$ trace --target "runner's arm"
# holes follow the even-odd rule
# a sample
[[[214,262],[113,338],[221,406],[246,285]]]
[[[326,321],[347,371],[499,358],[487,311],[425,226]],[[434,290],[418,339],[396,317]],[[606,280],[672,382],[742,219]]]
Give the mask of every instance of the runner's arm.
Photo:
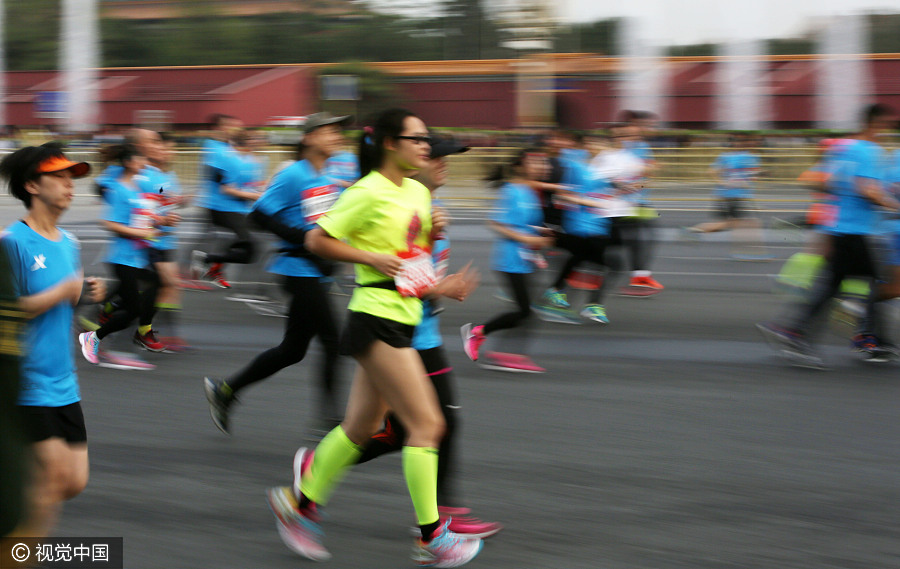
[[[48,311],[57,305],[67,301],[73,305],[77,304],[82,292],[82,276],[77,275],[39,293],[18,297],[18,306],[25,314],[26,318],[34,318]]]
[[[305,239],[305,246],[308,251],[323,258],[346,262],[368,265],[389,277],[393,278],[399,271],[402,261],[398,256],[371,252],[358,249],[331,236],[321,227],[317,226],[308,232]]]
[[[305,229],[300,228],[289,225],[280,220],[277,216],[266,214],[257,208],[251,211],[248,215],[249,219],[261,227],[290,243],[298,245],[304,245],[307,232]]]

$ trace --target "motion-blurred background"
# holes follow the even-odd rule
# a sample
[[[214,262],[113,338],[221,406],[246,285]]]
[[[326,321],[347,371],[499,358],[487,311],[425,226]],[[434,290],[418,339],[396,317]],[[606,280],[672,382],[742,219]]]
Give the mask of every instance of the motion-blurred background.
[[[390,103],[409,106],[433,126],[478,129],[484,145],[496,144],[502,132],[555,125],[584,131],[604,127],[624,108],[654,111],[664,132],[716,129],[773,130],[824,129],[853,130],[860,105],[876,101],[900,106],[900,1],[872,0],[717,2],[710,0],[608,2],[589,0],[384,0],[374,1],[326,0],[6,0],[3,4],[4,37],[2,119],[15,136],[36,128],[71,134],[106,134],[138,124],[166,130],[200,130],[210,114],[222,111],[242,118],[248,126],[283,128],[322,108],[363,116]],[[673,135],[659,143],[685,142]]]

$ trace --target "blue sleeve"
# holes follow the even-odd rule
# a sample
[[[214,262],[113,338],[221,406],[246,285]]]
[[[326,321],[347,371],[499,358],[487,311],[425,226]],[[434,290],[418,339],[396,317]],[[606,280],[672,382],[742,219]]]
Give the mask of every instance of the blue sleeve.
[[[159,192],[161,185],[156,173],[148,173],[145,175],[133,178],[141,193],[148,194],[155,194]]]
[[[110,165],[99,174],[95,179],[95,183],[105,188],[116,178],[121,174],[124,169],[122,166],[116,165]]]
[[[288,207],[289,188],[296,187],[292,179],[290,168],[278,172],[260,198],[254,202],[252,209],[257,210],[268,215],[274,215]]]
[[[242,170],[244,167],[242,158],[235,153],[229,157],[230,156],[225,156],[225,167],[223,172],[224,176],[222,183],[227,185],[236,186],[240,186],[240,182]]]
[[[130,202],[124,194],[125,190],[117,187],[115,188],[110,188],[107,193],[108,197],[103,219],[107,221],[128,225],[131,217],[131,206]]]
[[[728,163],[728,156],[725,154],[720,154],[713,163],[712,167],[717,170],[722,170],[728,168],[727,161]]]
[[[225,148],[215,148],[210,151],[207,160],[207,164],[208,176],[218,184],[234,185],[239,177],[241,166],[240,158],[227,151]]]
[[[855,176],[874,179],[878,179],[882,178],[882,173],[880,165],[880,153],[877,147],[872,146],[865,148],[861,148],[856,157],[856,163]]]
[[[23,269],[22,258],[19,248],[18,242],[9,234],[0,235],[0,246],[2,246],[7,256],[9,266],[13,274],[13,283],[14,293],[16,297],[22,296],[27,289],[23,280],[26,273]]]
[[[514,193],[512,189],[506,186],[501,189],[501,195],[498,201],[497,209],[492,216],[491,220],[504,225],[512,225],[514,221],[513,216],[513,210],[515,203]]]

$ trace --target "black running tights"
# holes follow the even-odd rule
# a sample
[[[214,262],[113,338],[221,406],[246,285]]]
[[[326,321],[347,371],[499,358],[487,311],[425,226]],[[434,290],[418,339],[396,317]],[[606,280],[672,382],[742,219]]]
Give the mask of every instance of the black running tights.
[[[321,283],[319,277],[285,277],[284,288],[291,297],[289,312],[284,335],[280,344],[260,354],[246,367],[226,382],[235,393],[249,385],[265,379],[279,371],[302,360],[313,337],[317,335],[324,349],[324,357],[320,371],[320,386],[323,397],[324,412],[329,415],[336,412],[336,369],[339,352],[338,327],[327,292],[327,285]]]
[[[250,233],[246,214],[238,212],[223,212],[209,209],[211,221],[213,225],[227,229],[236,235],[237,240],[231,242],[223,253],[208,253],[207,258],[207,263],[227,263],[248,264],[253,261],[255,250],[255,245]]]
[[[499,274],[505,279],[512,294],[512,297],[517,306],[515,311],[501,314],[493,318],[484,325],[483,332],[486,335],[501,330],[518,327],[531,315],[531,309],[528,288],[528,273],[501,273]]]
[[[122,302],[110,316],[109,320],[97,330],[97,335],[101,340],[112,333],[125,329],[134,319],[139,319],[139,325],[143,326],[151,324],[156,311],[156,296],[161,283],[158,274],[153,270],[116,264],[111,264],[112,268],[119,282],[117,292]]]

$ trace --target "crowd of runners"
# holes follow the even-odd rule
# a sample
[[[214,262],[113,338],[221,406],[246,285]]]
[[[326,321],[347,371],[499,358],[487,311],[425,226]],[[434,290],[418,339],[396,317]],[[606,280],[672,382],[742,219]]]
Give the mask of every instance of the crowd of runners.
[[[200,167],[203,187],[196,196],[185,190],[172,169],[174,142],[151,130],[134,130],[123,144],[103,149],[103,168],[93,179],[104,208],[101,224],[112,238],[106,255],[110,279],[84,278],[77,239],[57,226],[74,195],[74,179],[89,175],[90,165],[69,160],[57,144],[22,148],[2,159],[0,174],[27,214],[4,230],[2,242],[22,329],[20,424],[35,464],[18,535],[48,536],[62,503],[84,489],[88,475],[87,438],[76,374],[70,335],[77,305],[85,305],[77,344],[88,363],[125,369],[153,367],[139,359],[127,359],[106,348],[109,336],[124,331],[141,350],[176,353],[193,349],[178,327],[184,286],[230,288],[229,271],[267,256],[266,270],[279,280],[287,297],[283,340],[225,378],[215,369],[202,381],[214,425],[226,435],[243,389],[303,360],[314,337],[325,354],[315,373],[321,397],[311,410],[323,435],[315,449],[300,448],[294,456],[294,479],[266,493],[280,537],[291,550],[313,560],[327,559],[321,511],[349,467],[398,450],[418,526],[413,557],[420,566],[455,567],[470,561],[502,526],[473,516],[455,481],[459,451],[456,389],[438,324],[445,300],[463,301],[477,290],[481,276],[469,265],[450,271],[449,215],[434,194],[448,181],[447,157],[470,150],[452,137],[433,133],[417,115],[393,108],[364,123],[356,152],[347,152],[343,129],[352,118],[323,112],[308,116],[294,159],[271,168],[258,151],[263,141],[236,117],[213,116]],[[497,195],[488,223],[495,236],[490,269],[500,276],[498,312],[461,328],[464,354],[485,368],[514,372],[546,372],[528,353],[529,330],[535,318],[567,324],[608,325],[607,298],[659,295],[665,288],[651,273],[657,216],[650,192],[656,163],[647,140],[656,118],[650,113],[631,110],[601,136],[552,131],[485,178]],[[897,116],[888,107],[873,105],[865,109],[862,132],[823,142],[821,161],[803,178],[817,194],[814,241],[782,272],[800,298],[778,322],[758,325],[764,336],[795,365],[824,367],[812,341],[816,321],[837,296],[856,314],[852,347],[874,363],[900,356],[889,339],[881,302],[900,294],[900,233],[890,215],[899,209],[900,154],[890,155],[878,144],[880,134],[896,125]],[[746,206],[761,171],[752,136],[735,135],[732,148],[712,164],[720,220],[685,228],[692,233],[762,230]],[[224,246],[190,250],[188,269],[181,269],[180,210],[192,202],[208,213],[208,225],[230,235]],[[346,264],[354,265],[354,285],[346,316],[341,317],[329,292]],[[345,410],[339,407],[337,363],[345,355],[357,362]],[[888,235],[890,256],[879,260],[874,239]],[[585,305],[572,307],[571,289],[587,289]],[[497,349],[485,350],[488,337],[503,332]],[[849,278],[859,282],[852,295],[844,294]]]

